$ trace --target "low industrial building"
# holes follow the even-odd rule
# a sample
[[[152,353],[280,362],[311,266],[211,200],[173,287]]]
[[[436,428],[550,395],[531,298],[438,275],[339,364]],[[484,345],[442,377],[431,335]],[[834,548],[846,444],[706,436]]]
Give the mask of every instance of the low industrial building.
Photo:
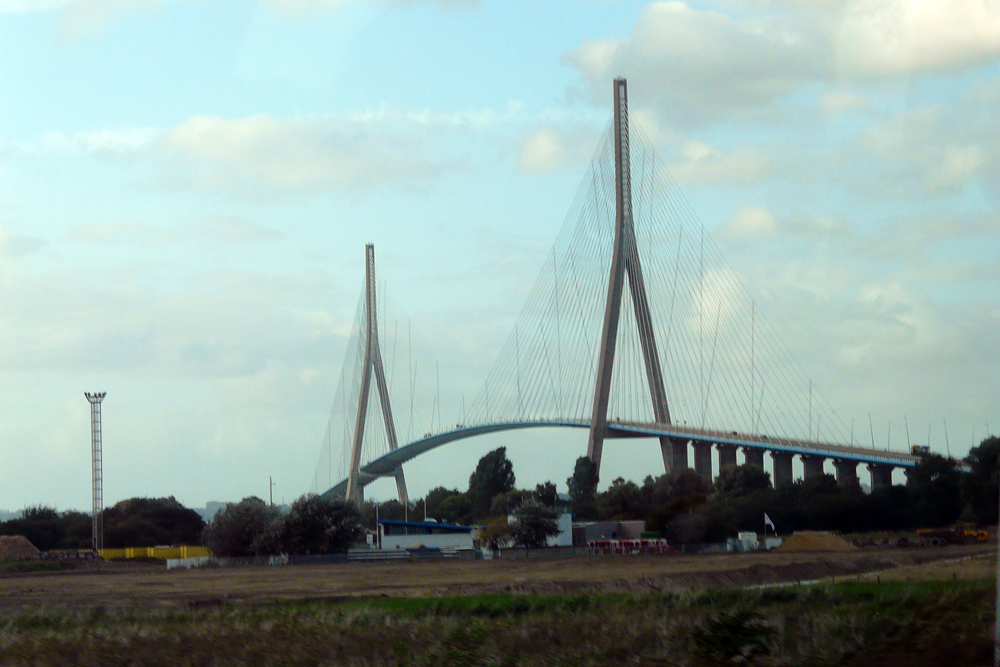
[[[384,550],[405,550],[422,548],[456,550],[474,550],[473,535],[474,527],[431,522],[412,522],[392,520],[378,520],[379,534],[378,546]]]
[[[584,548],[589,542],[599,540],[634,540],[641,539],[645,528],[645,521],[614,521],[592,522],[580,522],[572,524],[572,545]]]

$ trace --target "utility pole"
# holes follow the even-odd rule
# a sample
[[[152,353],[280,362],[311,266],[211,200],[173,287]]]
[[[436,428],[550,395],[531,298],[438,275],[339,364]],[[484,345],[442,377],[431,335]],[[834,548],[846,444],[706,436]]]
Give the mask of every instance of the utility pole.
[[[97,556],[103,548],[103,488],[101,404],[107,392],[90,393],[85,391],[85,395],[91,406],[92,463],[92,498],[93,502],[92,525],[92,548]]]

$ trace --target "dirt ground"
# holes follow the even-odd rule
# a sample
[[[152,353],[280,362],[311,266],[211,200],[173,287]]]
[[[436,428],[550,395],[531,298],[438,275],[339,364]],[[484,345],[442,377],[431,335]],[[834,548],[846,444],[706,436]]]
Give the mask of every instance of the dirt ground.
[[[887,549],[838,552],[769,553],[655,556],[591,556],[483,561],[452,560],[373,563],[369,562],[281,567],[218,568],[168,571],[161,565],[102,563],[72,571],[5,575],[0,578],[0,612],[59,607],[78,609],[99,606],[193,606],[219,604],[250,604],[297,600],[325,600],[364,597],[421,597],[516,593],[536,594],[671,591],[738,587],[850,577],[877,572],[881,578],[946,578],[992,575],[994,546],[982,546],[909,549]]]

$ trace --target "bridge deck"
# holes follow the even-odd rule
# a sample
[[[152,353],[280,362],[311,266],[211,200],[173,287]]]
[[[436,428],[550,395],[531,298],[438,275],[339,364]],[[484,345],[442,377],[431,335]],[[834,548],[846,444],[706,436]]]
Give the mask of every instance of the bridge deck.
[[[689,440],[696,443],[718,444],[792,453],[807,456],[814,456],[896,467],[913,468],[921,457],[906,453],[825,442],[773,437],[766,435],[713,431],[672,424],[648,424],[633,422],[613,421],[608,424],[608,438],[666,437]],[[399,448],[363,466],[359,478],[362,487],[378,478],[390,476],[398,466],[426,452],[451,442],[490,433],[529,428],[557,427],[590,428],[589,420],[533,420],[466,426],[459,424],[453,430],[427,436]],[[345,495],[347,480],[343,480],[323,493],[322,497],[339,497]]]

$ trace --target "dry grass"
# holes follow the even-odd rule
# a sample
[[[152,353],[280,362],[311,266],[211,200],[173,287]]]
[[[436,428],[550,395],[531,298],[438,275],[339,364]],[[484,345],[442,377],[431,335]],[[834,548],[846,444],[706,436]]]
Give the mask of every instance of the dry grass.
[[[227,664],[348,665],[658,665],[717,664],[721,656],[753,646],[764,649],[760,665],[892,665],[980,664],[992,654],[992,548],[952,547],[940,549],[664,557],[607,557],[465,562],[366,563],[167,572],[161,567],[114,564],[67,573],[15,574],[0,577],[0,664],[154,665]],[[879,582],[745,590],[747,584],[826,577],[882,569]],[[891,582],[886,567],[912,578],[945,579],[939,583]],[[987,556],[958,561],[954,558],[976,554]]]
[[[228,606],[183,610],[174,608],[25,612],[0,616],[0,664],[153,665],[228,664],[337,665],[604,665],[611,664],[662,665],[717,664],[751,647],[758,649],[759,665],[906,665],[979,664],[991,655],[991,584],[979,582],[964,584],[855,584],[748,591],[716,591],[687,594],[518,596],[482,596],[467,598],[375,599],[335,603],[298,603]]]
[[[835,553],[771,553],[708,555],[583,557],[488,561],[440,561],[336,564],[284,567],[258,567],[172,571],[154,565],[107,564],[67,573],[20,574],[3,577],[0,610],[43,608],[55,606],[77,609],[95,606],[183,606],[215,602],[238,603],[390,596],[395,597],[428,597],[497,594],[637,593],[653,591],[683,591],[819,579],[916,565],[929,560],[991,552],[991,547],[972,546],[929,549],[858,551]]]
[[[943,560],[903,567],[877,573],[879,579],[885,581],[956,581],[985,580],[995,578],[997,570],[997,564],[996,553],[988,552],[970,556],[959,556]],[[877,575],[868,575],[869,579]]]

